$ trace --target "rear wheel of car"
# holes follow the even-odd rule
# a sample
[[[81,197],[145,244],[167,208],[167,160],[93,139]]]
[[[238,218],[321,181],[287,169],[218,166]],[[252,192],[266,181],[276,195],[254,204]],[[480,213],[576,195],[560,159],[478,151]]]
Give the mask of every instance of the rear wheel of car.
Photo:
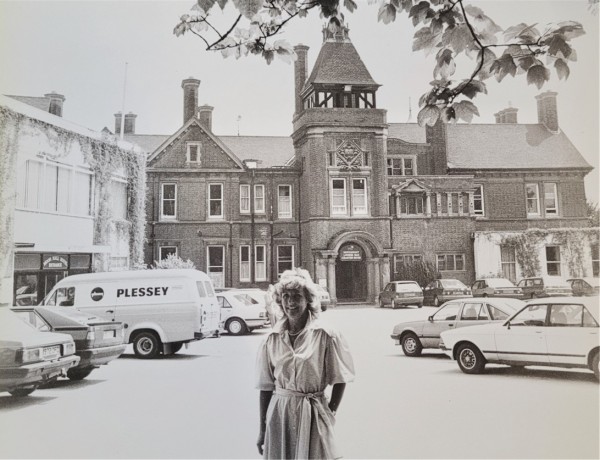
[[[242,319],[236,318],[230,318],[227,322],[225,327],[229,334],[234,335],[241,335],[245,334],[247,329],[245,324]]]
[[[160,341],[154,332],[145,331],[137,334],[133,341],[133,346],[136,357],[143,359],[150,359],[154,358],[159,354],[160,350]]]
[[[421,303],[417,304],[418,309],[419,308],[422,308],[423,307],[423,303]]]
[[[37,386],[32,386],[34,387],[20,388],[12,390],[9,391],[10,394],[15,397],[24,397],[29,395],[37,389]]]
[[[482,297],[487,298],[488,296],[487,292],[486,294],[485,292]]]
[[[592,369],[594,373],[597,380],[600,381],[600,373],[599,368],[600,352],[598,351],[597,350],[595,354],[592,358]]]
[[[379,301],[379,308],[385,308],[383,307],[385,306],[383,301],[381,298]]]
[[[87,368],[81,368],[83,369],[77,368],[69,369],[67,372],[67,377],[71,380],[77,381],[85,379],[91,373],[94,368],[93,367],[89,367]]]
[[[434,296],[433,300],[433,304],[435,307],[439,307],[440,303],[439,298],[436,296]]]
[[[403,351],[406,356],[415,357],[420,356],[422,351],[422,345],[420,341],[416,335],[412,333],[407,333],[402,339],[401,343]]]
[[[483,372],[486,363],[485,359],[478,348],[472,344],[464,344],[459,347],[457,355],[457,361],[460,368],[464,373],[471,374],[478,374]]]

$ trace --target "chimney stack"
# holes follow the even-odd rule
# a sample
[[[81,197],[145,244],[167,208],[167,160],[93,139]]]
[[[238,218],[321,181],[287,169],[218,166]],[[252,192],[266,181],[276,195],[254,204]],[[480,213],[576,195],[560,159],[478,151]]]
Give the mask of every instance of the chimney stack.
[[[43,96],[49,99],[49,113],[57,116],[62,117],[63,103],[65,101],[65,97],[63,95],[59,94],[54,91]]]
[[[295,114],[297,115],[304,110],[302,95],[302,90],[305,84],[308,74],[307,53],[310,47],[300,44],[294,47],[294,51],[296,52],[297,58],[294,64],[295,76]]]
[[[212,114],[214,107],[207,105],[203,105],[198,108],[198,114],[199,120],[201,125],[206,128],[210,132],[212,132]]]
[[[538,123],[545,125],[548,130],[555,133],[559,131],[558,117],[557,110],[556,92],[547,91],[537,96],[536,95],[538,114]]]
[[[124,135],[131,134],[135,134],[135,120],[137,117],[137,115],[130,112],[125,114],[124,127]],[[121,134],[121,126],[122,116],[121,112],[114,113],[115,120],[115,134]]]
[[[196,112],[198,105],[198,89],[200,84],[200,80],[195,79],[191,77],[182,81],[182,87],[184,92],[183,107],[183,117],[184,115],[183,123],[185,123],[192,118],[196,116]]]
[[[517,124],[517,114],[518,110],[517,108],[509,107],[495,114],[496,122],[498,124]]]

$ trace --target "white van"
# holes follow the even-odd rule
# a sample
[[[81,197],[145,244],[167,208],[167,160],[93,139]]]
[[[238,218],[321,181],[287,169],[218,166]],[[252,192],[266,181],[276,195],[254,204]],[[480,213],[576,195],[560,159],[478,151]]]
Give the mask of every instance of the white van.
[[[165,355],[175,353],[181,349],[182,345],[192,341],[219,335],[220,310],[210,278],[203,272],[191,269],[154,269],[150,270],[93,273],[69,276],[58,282],[41,303],[46,306],[73,307],[79,310],[124,323],[124,342],[133,344],[135,355],[140,358],[153,358],[162,351]]]

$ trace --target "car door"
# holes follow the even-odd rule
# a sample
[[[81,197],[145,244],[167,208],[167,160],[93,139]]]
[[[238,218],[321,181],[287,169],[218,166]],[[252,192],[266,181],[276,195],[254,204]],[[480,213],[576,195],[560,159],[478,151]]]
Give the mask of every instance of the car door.
[[[440,334],[447,330],[454,329],[457,323],[458,314],[462,304],[461,302],[448,302],[426,321],[422,333],[421,341],[426,348],[439,348]]]
[[[527,307],[522,310],[516,315],[505,325],[497,328],[494,333],[498,358],[505,361],[518,362],[539,363],[544,364],[548,363],[546,336],[546,322],[548,310],[547,305],[540,305],[534,304]]]
[[[554,304],[549,306],[550,311],[548,327],[546,333],[546,338],[548,350],[549,363],[587,365],[587,355],[592,348],[598,345],[598,326],[582,304]]]
[[[455,327],[461,327],[468,326],[485,324],[490,321],[490,318],[484,302],[476,302],[468,301],[463,303],[463,307],[460,313],[458,321],[456,323]]]

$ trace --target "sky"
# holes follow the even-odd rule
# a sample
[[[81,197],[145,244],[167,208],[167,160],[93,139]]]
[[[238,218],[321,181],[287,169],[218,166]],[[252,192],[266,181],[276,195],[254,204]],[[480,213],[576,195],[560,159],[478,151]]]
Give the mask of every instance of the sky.
[[[213,131],[218,135],[259,135],[287,136],[291,134],[294,99],[293,65],[277,59],[269,65],[260,57],[224,58],[218,53],[205,51],[204,43],[192,34],[177,38],[172,32],[181,15],[189,12],[194,1],[90,0],[54,1],[0,0],[0,94],[38,96],[54,91],[66,96],[62,117],[92,129],[114,128],[114,113],[123,110],[137,114],[136,134],[172,134],[183,124],[183,92],[180,81],[190,77],[200,79],[199,104],[213,105]],[[587,34],[573,41],[579,61],[571,65],[570,79],[559,81],[554,72],[550,81],[540,91],[522,78],[507,78],[500,84],[488,79],[488,93],[474,99],[480,114],[473,123],[494,123],[494,113],[510,106],[518,108],[518,123],[537,123],[536,95],[547,89],[558,92],[559,126],[595,170],[586,176],[586,193],[590,201],[599,202],[599,59],[598,16],[589,12],[587,0],[519,0],[479,0],[471,3],[482,8],[502,28],[522,22],[544,24],[572,20],[581,22]],[[375,81],[382,85],[377,94],[377,107],[386,109],[388,123],[407,122],[412,107],[412,121],[416,121],[419,96],[426,92],[433,77],[434,56],[411,51],[414,28],[405,15],[388,25],[377,22],[377,6],[359,0],[357,12],[345,14],[351,39]],[[314,63],[321,45],[323,20],[314,12],[306,18],[292,22],[282,37],[293,45],[301,43],[309,46],[309,71]],[[225,24],[234,18],[234,9],[228,6],[224,12],[215,11],[217,20]]]

